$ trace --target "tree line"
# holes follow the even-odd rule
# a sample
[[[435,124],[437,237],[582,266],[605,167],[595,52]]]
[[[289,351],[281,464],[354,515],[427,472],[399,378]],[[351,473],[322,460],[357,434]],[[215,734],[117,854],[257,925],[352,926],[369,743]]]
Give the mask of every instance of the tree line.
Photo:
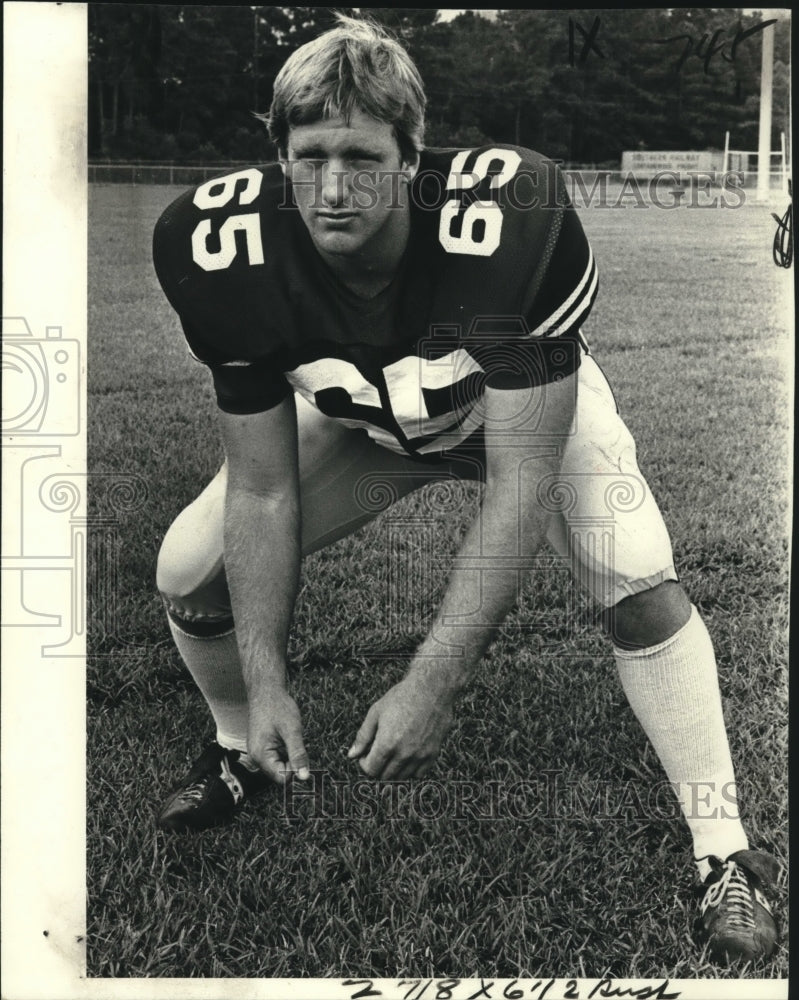
[[[622,150],[722,148],[727,128],[734,148],[757,149],[762,31],[773,31],[775,44],[772,148],[779,148],[779,133],[789,129],[790,22],[784,16],[766,30],[760,24],[783,12],[744,13],[740,8],[611,9],[467,11],[445,20],[436,9],[337,8],[385,23],[413,55],[425,82],[428,96],[427,146],[461,146],[503,141],[531,147],[561,161],[617,167]],[[251,113],[268,110],[275,74],[292,51],[335,23],[332,8],[131,4],[89,4],[89,158],[209,163],[225,160],[263,161],[275,157],[262,124]]]

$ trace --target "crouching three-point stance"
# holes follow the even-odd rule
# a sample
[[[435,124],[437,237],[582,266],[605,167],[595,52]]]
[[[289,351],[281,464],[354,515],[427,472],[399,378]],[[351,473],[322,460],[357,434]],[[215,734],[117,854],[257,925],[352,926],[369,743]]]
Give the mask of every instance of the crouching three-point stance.
[[[760,957],[771,953],[778,935],[762,887],[776,878],[776,861],[750,848],[736,808],[735,786],[710,637],[676,578],[667,530],[636,462],[635,445],[581,333],[597,291],[594,259],[555,165],[527,149],[505,145],[456,151],[422,149],[424,94],[416,69],[400,45],[369,24],[342,17],[339,27],[296,51],[279,73],[267,123],[281,163],[222,176],[184,194],[160,218],[153,241],[156,270],[195,356],[213,373],[227,462],[201,495],[174,521],[161,550],[157,575],[176,645],[214,715],[217,736],[163,805],[158,822],[169,830],[196,830],[229,820],[247,799],[270,783],[310,774],[299,710],[286,685],[286,647],[302,557],[350,533],[376,516],[368,486],[384,480],[397,498],[438,479],[471,479],[483,482],[481,508],[464,536],[433,624],[404,678],[372,705],[353,740],[349,756],[373,779],[422,777],[433,766],[464,690],[517,597],[520,571],[546,543],[569,563],[575,580],[603,609],[623,688],[681,801],[703,890],[697,929],[714,957]],[[703,790],[701,816],[690,806],[696,782]]]

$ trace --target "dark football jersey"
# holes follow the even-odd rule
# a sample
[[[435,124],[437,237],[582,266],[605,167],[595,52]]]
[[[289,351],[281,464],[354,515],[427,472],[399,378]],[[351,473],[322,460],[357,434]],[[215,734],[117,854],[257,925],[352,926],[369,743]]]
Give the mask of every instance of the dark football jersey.
[[[154,264],[165,294],[179,315],[193,355],[212,369],[219,407],[230,413],[256,413],[275,406],[294,388],[325,414],[351,427],[361,427],[382,446],[425,460],[458,447],[481,427],[475,406],[486,385],[509,388],[544,384],[575,372],[583,349],[580,328],[596,296],[597,274],[591,251],[556,165],[530,150],[505,145],[469,150],[424,150],[410,193],[411,233],[406,251],[393,282],[373,299],[362,299],[342,285],[315,249],[279,164],[248,168],[212,180],[182,195],[161,216],[154,233]]]

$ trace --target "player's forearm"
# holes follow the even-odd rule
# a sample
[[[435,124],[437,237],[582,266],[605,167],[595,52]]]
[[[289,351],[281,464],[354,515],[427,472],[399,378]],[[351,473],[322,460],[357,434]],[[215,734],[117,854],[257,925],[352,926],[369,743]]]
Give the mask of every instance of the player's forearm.
[[[467,685],[498,629],[516,602],[525,577],[529,572],[531,558],[543,543],[548,525],[548,515],[533,498],[518,496],[518,486],[508,480],[487,488],[480,511],[466,534],[454,563],[446,591],[430,633],[420,647],[411,667],[411,673],[456,694]]]
[[[229,488],[225,508],[225,564],[245,682],[251,698],[275,685],[285,686],[288,633],[298,587],[300,563],[300,519],[297,499],[291,490],[267,496]]]

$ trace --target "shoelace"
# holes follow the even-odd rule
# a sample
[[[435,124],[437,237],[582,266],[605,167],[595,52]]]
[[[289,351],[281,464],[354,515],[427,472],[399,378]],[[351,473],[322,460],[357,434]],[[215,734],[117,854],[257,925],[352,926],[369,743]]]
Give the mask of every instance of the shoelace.
[[[191,802],[199,800],[204,793],[208,779],[208,775],[202,780],[184,788],[180,794],[180,800]]]
[[[725,869],[720,879],[709,887],[701,903],[701,911],[703,915],[709,907],[718,907],[726,897],[727,907],[727,917],[729,924],[747,930],[755,928],[754,911],[751,891],[745,875],[733,860],[725,864]]]
[[[220,772],[219,776],[225,783],[234,799],[234,804],[238,804],[244,797],[243,787],[231,770],[226,758],[221,758],[220,763]],[[200,801],[205,792],[208,782],[213,776],[209,773],[193,784],[186,787],[181,794],[181,799],[190,802]]]
[[[242,785],[232,772],[226,758],[221,759],[221,777],[230,791],[234,799],[234,804],[237,804],[244,799],[244,793]]]

